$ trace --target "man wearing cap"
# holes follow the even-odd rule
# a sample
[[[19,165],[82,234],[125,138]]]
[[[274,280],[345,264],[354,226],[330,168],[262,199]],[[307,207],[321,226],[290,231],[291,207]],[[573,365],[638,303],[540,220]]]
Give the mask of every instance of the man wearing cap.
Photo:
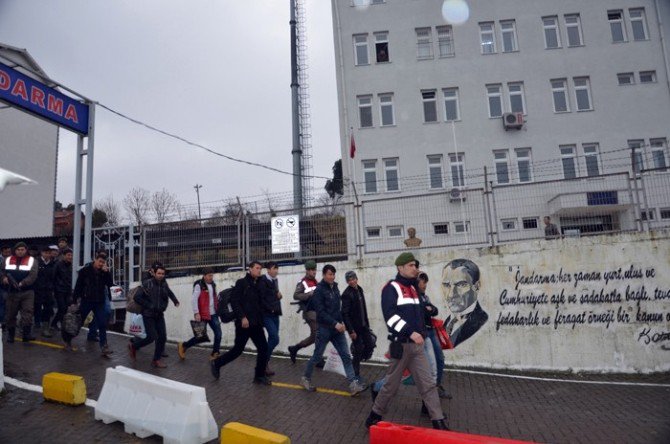
[[[6,330],[5,319],[5,311],[7,292],[6,287],[0,284],[0,323],[2,326],[2,331]],[[3,244],[0,248],[0,261],[3,263],[11,254],[11,247]]]
[[[37,261],[38,263],[38,276],[34,286],[35,299],[34,297],[34,311],[35,325],[36,329],[42,326],[42,336],[47,337],[52,337],[50,326],[50,321],[53,314],[54,302],[54,284],[55,262],[53,259],[50,247],[46,246],[41,248],[40,256]]]
[[[435,380],[431,375],[430,366],[423,350],[423,345],[426,332],[422,307],[416,287],[418,274],[417,261],[412,253],[406,252],[399,255],[396,260],[397,276],[383,288],[381,298],[383,315],[389,332],[391,362],[386,373],[386,380],[375,400],[371,411],[365,423],[368,428],[382,420],[382,416],[386,413],[388,405],[398,390],[404,369],[409,369],[428,411],[434,429],[447,430],[444,414],[441,407]]]
[[[305,348],[315,343],[317,328],[317,324],[316,313],[310,302],[318,283],[316,279],[316,271],[317,265],[315,261],[310,260],[305,263],[306,274],[297,285],[293,296],[294,300],[299,301],[300,308],[303,318],[310,328],[310,335],[302,341],[293,346],[289,346],[288,350],[290,354],[291,361],[295,364],[297,354],[300,349]]]
[[[20,309],[23,340],[25,342],[36,339],[30,335],[31,326],[33,321],[34,297],[33,285],[38,275],[38,268],[37,261],[27,254],[27,245],[23,242],[18,242],[14,247],[12,255],[5,259],[0,265],[0,279],[4,287],[8,289],[6,312],[6,321],[8,334],[7,343],[13,343],[16,332],[16,318]]]
[[[348,333],[351,339],[352,343],[353,367],[357,378],[360,379],[360,362],[370,357],[375,346],[375,342],[371,334],[365,298],[363,288],[358,285],[358,279],[355,271],[346,271],[345,278],[348,285],[342,294],[342,316]]]
[[[54,268],[54,293],[57,306],[57,312],[51,323],[52,329],[57,329],[60,322],[62,322],[64,316],[71,301],[72,289],[72,269],[73,253],[71,249],[67,248],[62,252],[62,257],[56,264]]]

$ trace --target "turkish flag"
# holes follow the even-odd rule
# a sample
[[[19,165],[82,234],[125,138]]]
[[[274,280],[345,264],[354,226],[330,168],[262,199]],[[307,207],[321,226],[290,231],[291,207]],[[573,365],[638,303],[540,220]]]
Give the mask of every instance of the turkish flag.
[[[356,151],[356,146],[353,133],[351,134],[350,143],[350,158],[354,159]]]

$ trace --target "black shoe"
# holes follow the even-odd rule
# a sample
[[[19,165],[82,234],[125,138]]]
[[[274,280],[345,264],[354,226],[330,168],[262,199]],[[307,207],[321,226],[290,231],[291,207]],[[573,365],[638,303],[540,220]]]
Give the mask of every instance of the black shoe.
[[[211,361],[210,363],[210,367],[211,373],[216,380],[219,380],[220,376],[220,368],[217,366],[215,361]]]
[[[161,357],[166,358],[170,356],[166,353],[162,353]]]
[[[290,357],[291,362],[294,364],[296,363],[297,354],[298,350],[299,350],[297,346],[289,346],[288,349]]]
[[[15,341],[15,337],[16,333],[15,328],[7,328],[7,343],[14,343]]]
[[[315,365],[315,367],[322,369],[324,368],[325,364],[325,359],[322,358],[320,362]]]
[[[443,430],[447,431],[450,430],[447,426],[445,420],[443,419],[439,419],[441,420],[433,420],[432,423],[433,429],[439,430]]]
[[[374,390],[374,386],[372,385],[370,385],[371,396],[373,404],[374,404],[379,393],[378,391]]]
[[[373,411],[372,410],[367,418],[366,417],[365,423],[365,427],[369,429],[372,426],[376,424],[382,420],[382,416],[377,414]]]
[[[30,333],[31,329],[30,327],[24,327],[23,330],[23,342],[28,342],[36,340],[36,338]]]
[[[422,401],[421,414],[424,415],[428,415],[429,413],[427,408],[425,402]]]
[[[272,383],[267,377],[263,376],[261,377],[256,377],[253,379],[253,383],[256,384],[269,386],[273,384]]]

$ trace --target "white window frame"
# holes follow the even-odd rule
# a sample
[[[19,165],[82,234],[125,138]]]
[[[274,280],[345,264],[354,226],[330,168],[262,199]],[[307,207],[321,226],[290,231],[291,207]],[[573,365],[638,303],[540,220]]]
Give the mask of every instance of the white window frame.
[[[359,116],[358,123],[360,129],[365,128],[370,128],[374,127],[373,106],[372,102],[374,97],[371,95],[361,95],[357,96],[357,100],[358,112]],[[370,118],[370,125],[363,126],[363,109],[369,110]],[[369,103],[364,103],[365,101],[369,101]]]
[[[439,58],[452,57],[455,55],[455,50],[453,34],[453,29],[451,25],[445,25],[441,26],[436,27],[438,47]]]
[[[659,208],[659,216],[661,220],[669,220],[670,218],[670,207]]]
[[[433,52],[432,29],[431,27],[423,27],[415,29],[417,41],[417,60],[429,60],[434,58]]]
[[[365,159],[361,161],[364,181],[364,194],[375,194],[379,192],[378,180],[377,167],[377,159]],[[368,183],[368,173],[374,174],[374,180]],[[372,186],[375,189],[371,189]],[[371,186],[369,189],[369,184]],[[369,165],[372,164],[372,166]]]
[[[395,126],[395,118],[393,98],[394,97],[393,93],[384,93],[382,94],[378,94],[379,105],[380,119],[380,126],[383,127]],[[384,123],[384,113],[383,111],[385,107],[390,107],[391,113],[391,123]]]
[[[366,230],[366,238],[369,239],[381,239],[382,237],[382,227],[375,226],[373,227],[366,227],[365,232]],[[378,235],[373,236],[369,235],[371,230],[378,230]]]
[[[500,118],[504,112],[505,108],[503,98],[502,84],[489,84],[484,87],[486,87],[488,108],[489,118]],[[497,98],[500,102],[500,115],[493,115],[491,105],[491,100]],[[490,88],[496,88],[499,90],[496,92],[491,92]]]
[[[631,85],[635,84],[635,76],[634,72],[627,72],[625,73],[618,73],[617,76],[618,85],[622,86]]]
[[[530,230],[537,229],[539,228],[538,217],[522,217],[520,228],[524,230]],[[535,227],[531,227],[527,228],[526,227],[524,223],[527,221],[531,221],[532,219],[535,223]]]
[[[480,22],[479,25],[480,30],[479,34],[480,38],[480,46],[481,54],[484,55],[494,54],[497,52],[496,43],[496,37],[495,22]],[[490,39],[485,39],[485,34],[486,36],[490,35]],[[484,30],[485,26],[486,28],[490,27],[490,30]],[[490,48],[490,50],[486,50],[486,48]]]
[[[447,222],[437,222],[432,224],[433,226],[433,234],[436,236],[447,236],[451,233],[450,230],[449,223]],[[442,226],[446,227],[446,233],[437,233],[436,231],[436,227],[438,226],[442,227]]]
[[[453,223],[454,229],[454,233],[452,234],[461,235],[465,234],[469,232],[470,232],[470,221],[454,221]],[[459,227],[462,227],[462,230],[459,231]]]
[[[370,59],[368,38],[368,34],[353,34],[354,57],[354,61],[356,66],[366,66],[370,64]],[[365,47],[365,53],[367,60],[365,63],[360,63],[358,51],[359,47]],[[358,38],[364,38],[364,41],[357,41]]]
[[[527,114],[526,109],[525,97],[524,90],[524,82],[507,82],[508,101],[510,112],[520,112],[525,115]],[[520,96],[521,100],[521,107],[522,107],[521,111],[512,109],[512,100],[514,96]],[[518,91],[512,91],[512,88],[517,88],[518,86]]]
[[[579,77],[573,77],[573,84],[575,99],[575,103],[576,111],[580,112],[587,111],[592,111],[594,108],[592,95],[590,85],[590,78],[587,76],[583,76]],[[579,107],[578,93],[580,91],[586,91],[587,96],[589,103],[589,107],[583,109]],[[577,85],[577,83],[583,81],[586,83],[583,85]]]
[[[500,219],[500,223],[501,231],[519,231],[518,218],[502,218],[504,219]],[[506,227],[506,224],[512,224],[511,227],[508,225]]]
[[[634,41],[644,41],[649,40],[649,31],[647,25],[645,9],[644,6],[640,8],[631,8],[628,10],[631,29],[631,34]],[[638,23],[636,22],[640,22],[644,36],[644,38],[637,38],[635,34],[635,30],[634,23]],[[635,13],[636,14],[638,13],[641,15],[633,17]]]
[[[612,43],[624,43],[628,41],[625,23],[624,18],[624,11],[620,9],[618,10],[608,10],[607,13],[608,22],[610,25],[610,31]],[[617,25],[621,28],[622,40],[615,40],[613,29],[613,25]],[[609,17],[614,14],[619,14],[621,19],[613,19]]]
[[[567,79],[562,78],[560,79],[554,79],[550,80],[550,84],[552,91],[552,101],[553,105],[554,113],[570,113],[570,103],[568,91],[568,86]],[[556,98],[554,94],[559,93],[563,94],[564,99],[566,107],[566,110],[557,110]],[[559,87],[554,86],[554,82],[561,82],[563,86]]]
[[[437,99],[437,91],[433,89],[434,90],[422,90],[421,93],[422,98],[423,118],[424,123],[433,123],[438,122],[439,118],[438,114]],[[432,106],[432,111],[434,116],[434,120],[427,120],[427,106]]]
[[[628,139],[628,146],[631,150],[631,155],[632,157],[633,147],[635,147],[635,157],[632,161],[632,165],[633,173],[637,175],[640,171],[645,169],[646,161],[645,149],[644,147],[645,143],[644,139]]]
[[[641,84],[645,84],[656,83],[657,81],[656,71],[654,70],[651,70],[647,71],[640,71],[639,74],[640,82]],[[643,81],[643,76],[650,76],[650,80],[648,81]]]
[[[503,53],[517,52],[519,50],[518,46],[518,42],[516,24],[514,18],[509,20],[503,20],[499,21],[501,33],[501,49]],[[506,48],[505,41],[505,34],[511,34],[511,38],[512,48]],[[506,29],[506,27],[511,25],[511,27]]]
[[[509,150],[505,149],[503,150],[493,150],[494,163],[494,167],[496,182],[499,185],[504,185],[512,183],[511,171],[509,161]],[[503,182],[500,181],[500,175],[498,169],[499,165],[504,165],[507,177],[507,181]]]
[[[459,90],[456,86],[451,88],[443,88],[442,92],[444,101],[444,118],[445,122],[456,121],[460,121],[460,109]],[[448,109],[447,102],[455,102],[456,119],[449,119],[447,112]],[[453,96],[448,96],[448,94],[452,94],[453,92]]]
[[[561,158],[561,163],[563,175],[563,179],[574,179],[579,177],[579,171],[577,159],[577,148],[575,144],[571,144],[567,145],[559,145],[559,151]],[[564,160],[568,159],[571,160],[573,165],[574,177],[568,177],[568,174],[566,174],[566,166]],[[568,149],[572,152],[563,152]]]
[[[565,14],[564,19],[566,31],[566,35],[567,47],[577,47],[584,46],[584,42],[581,24],[581,18],[579,13],[575,13],[571,14]],[[573,44],[570,40],[570,34],[569,32],[570,28],[576,28],[579,40],[578,44]]]
[[[427,155],[428,175],[428,188],[432,190],[444,189],[444,185],[445,181],[443,160],[444,156],[441,154],[437,154],[433,155]],[[434,186],[433,181],[433,171],[436,170],[439,172],[439,178],[440,186]]]
[[[650,141],[650,148],[651,160],[654,168],[666,168],[666,169],[670,166],[668,162],[668,154],[667,139],[663,138],[651,138]],[[664,165],[658,165],[656,155],[659,151],[662,155]]]
[[[399,158],[396,157],[392,158],[386,158],[382,159],[382,164],[384,171],[384,176],[385,192],[400,192],[401,190],[400,182],[399,165]],[[396,176],[395,180],[397,185],[397,189],[389,189],[389,173],[394,172]]]
[[[582,143],[582,148],[584,159],[584,165],[587,178],[588,177],[599,177],[602,173],[602,168],[600,156],[599,143]],[[589,158],[595,157],[595,163],[597,171],[597,174],[592,174],[589,165]]]
[[[529,183],[533,182],[534,175],[533,175],[532,152],[532,148],[528,147],[524,147],[520,148],[515,148],[516,166],[518,181],[520,183]],[[523,161],[528,163],[528,180],[522,180],[522,175],[521,173],[522,169],[521,165]]]
[[[404,226],[402,225],[395,225],[393,226],[387,226],[387,231],[386,231],[388,238],[403,238],[404,236]],[[396,235],[391,235],[391,230],[397,230],[399,229],[400,230],[400,234]]]
[[[543,31],[545,49],[558,49],[562,47],[562,46],[558,16],[546,16],[542,17]],[[549,46],[549,42],[547,38],[547,31],[553,31],[556,37],[556,46]],[[547,20],[552,20],[554,24],[547,24]]]
[[[375,61],[377,63],[390,63],[390,52],[389,35],[389,31],[383,31],[374,33],[375,43],[374,49]],[[387,60],[383,61],[379,61],[379,53],[376,46],[381,44],[386,44],[386,54]]]
[[[452,188],[464,189],[466,187],[465,168],[465,153],[449,153],[449,163],[450,167],[449,172],[451,183]],[[456,168],[456,174],[454,174],[454,168]]]

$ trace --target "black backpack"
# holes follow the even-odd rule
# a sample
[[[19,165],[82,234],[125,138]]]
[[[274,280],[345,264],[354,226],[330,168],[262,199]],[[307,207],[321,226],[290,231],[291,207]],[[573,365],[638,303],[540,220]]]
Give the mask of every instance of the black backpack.
[[[222,291],[218,295],[217,310],[217,314],[219,318],[222,323],[229,323],[235,320],[235,315],[232,308],[231,302],[231,298],[233,290],[233,286]]]

